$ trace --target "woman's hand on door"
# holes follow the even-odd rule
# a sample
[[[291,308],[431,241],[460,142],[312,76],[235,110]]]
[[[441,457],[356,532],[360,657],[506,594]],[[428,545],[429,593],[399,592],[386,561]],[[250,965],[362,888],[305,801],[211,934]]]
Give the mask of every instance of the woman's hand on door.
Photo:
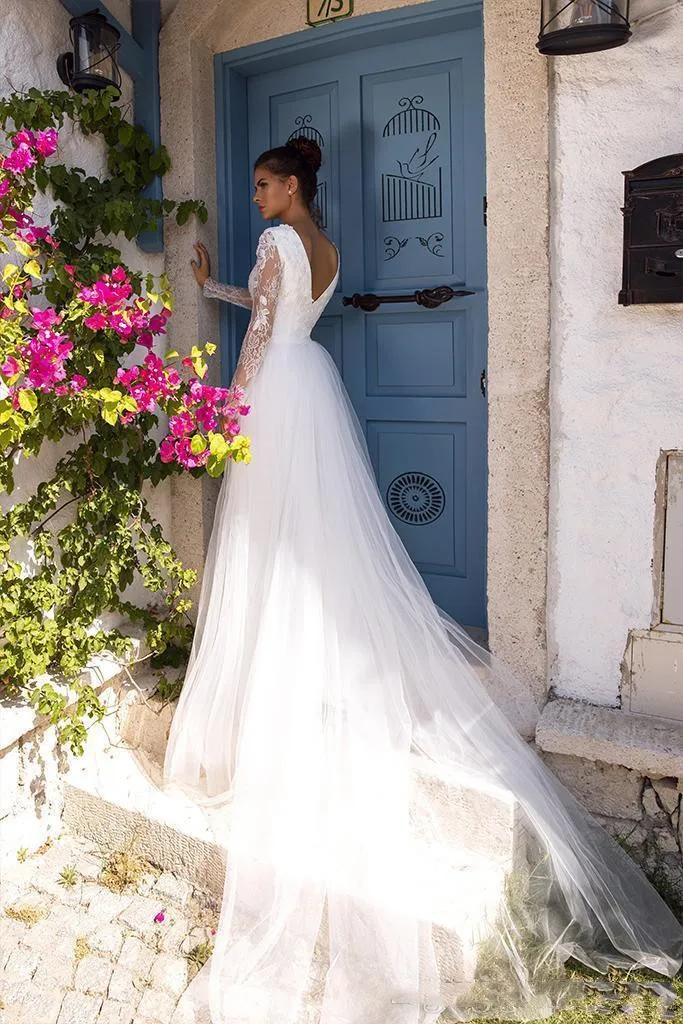
[[[199,259],[190,261],[194,277],[199,287],[202,287],[210,275],[210,259],[208,251],[202,242],[196,242],[193,247]]]

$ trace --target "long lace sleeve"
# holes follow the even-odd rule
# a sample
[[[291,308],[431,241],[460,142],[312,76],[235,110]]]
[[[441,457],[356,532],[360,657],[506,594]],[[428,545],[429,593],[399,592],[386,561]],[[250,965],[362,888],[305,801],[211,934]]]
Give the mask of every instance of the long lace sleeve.
[[[208,277],[203,286],[203,295],[208,298],[217,298],[247,308],[251,309],[252,305],[252,300],[248,289],[228,284],[223,284],[214,280],[213,278]]]
[[[260,368],[271,335],[274,316],[282,276],[283,264],[271,229],[266,229],[260,237],[256,253],[256,269],[251,320],[244,338],[232,384],[244,387]]]

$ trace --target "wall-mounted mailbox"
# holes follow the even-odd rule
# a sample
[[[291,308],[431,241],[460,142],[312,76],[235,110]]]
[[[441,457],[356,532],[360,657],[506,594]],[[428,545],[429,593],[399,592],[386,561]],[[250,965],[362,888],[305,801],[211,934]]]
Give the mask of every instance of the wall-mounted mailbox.
[[[656,159],[625,173],[623,280],[619,298],[620,304],[683,302],[683,153]]]

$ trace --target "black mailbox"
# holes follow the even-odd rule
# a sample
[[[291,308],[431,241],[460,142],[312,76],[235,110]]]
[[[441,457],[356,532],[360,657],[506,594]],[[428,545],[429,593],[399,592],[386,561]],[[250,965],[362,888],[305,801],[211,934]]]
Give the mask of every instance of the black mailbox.
[[[623,280],[619,298],[620,304],[683,302],[683,154],[675,154],[651,161],[625,173]]]

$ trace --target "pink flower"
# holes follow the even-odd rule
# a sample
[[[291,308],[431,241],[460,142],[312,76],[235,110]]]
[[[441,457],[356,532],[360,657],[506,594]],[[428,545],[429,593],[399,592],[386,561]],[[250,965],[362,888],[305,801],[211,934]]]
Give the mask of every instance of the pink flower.
[[[21,143],[5,158],[4,167],[16,175],[24,174],[28,169],[36,163],[36,159],[29,146],[25,143]]]
[[[65,385],[58,385],[54,387],[54,393],[59,396],[63,396],[69,394],[69,388]]]
[[[48,328],[59,322],[61,318],[56,313],[54,309],[50,308],[44,310],[35,308],[31,308],[30,312],[34,325],[40,328]]]
[[[108,326],[108,322],[104,314],[98,312],[88,317],[84,320],[84,324],[91,329],[96,331],[104,329]]]
[[[162,910],[154,917],[154,921],[157,923],[162,923],[165,919],[165,915],[164,910]]]
[[[87,385],[87,380],[83,376],[76,374],[71,379],[70,384],[72,391],[80,391],[84,389]]]
[[[58,132],[54,129],[47,129],[38,132],[35,141],[35,148],[42,157],[47,157],[53,154],[57,150]]]
[[[12,357],[8,357],[6,361],[0,366],[0,372],[3,376],[8,377],[15,376],[21,372],[21,368],[18,362]]]
[[[131,324],[126,320],[124,316],[119,313],[115,313],[109,317],[109,326],[120,336],[118,337],[126,338],[130,337],[132,330]]]
[[[15,146],[21,145],[34,146],[36,142],[36,136],[29,130],[24,128],[18,131],[15,135],[13,141]]]
[[[64,269],[67,274],[72,278],[75,272],[75,266],[71,264],[64,264]]]
[[[160,460],[164,463],[169,463],[175,460],[175,451],[173,443],[169,438],[165,438],[160,445],[159,452]]]
[[[10,186],[9,180],[7,178],[3,178],[0,182],[0,198],[4,197],[8,193]]]
[[[169,421],[169,428],[172,434],[177,437],[183,437],[189,433],[194,429],[193,419],[189,413],[186,412],[181,414],[171,417]]]

